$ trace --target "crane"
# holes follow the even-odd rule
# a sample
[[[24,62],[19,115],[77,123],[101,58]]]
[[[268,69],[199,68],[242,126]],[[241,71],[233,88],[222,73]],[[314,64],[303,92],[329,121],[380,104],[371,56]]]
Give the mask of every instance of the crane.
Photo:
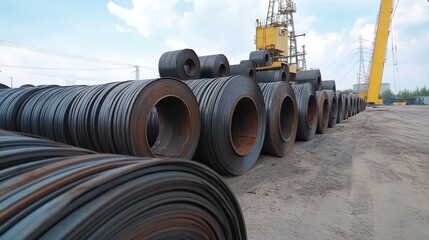
[[[359,97],[366,99],[368,105],[379,105],[383,102],[379,98],[379,93],[381,85],[384,67],[385,58],[388,39],[391,20],[393,7],[393,0],[381,0],[381,3],[376,27],[376,31],[374,44],[371,62],[367,89],[366,92],[361,93]]]
[[[289,65],[289,70],[292,75],[301,70],[305,70],[305,46],[303,46],[303,51],[298,53],[296,37],[305,36],[305,34],[299,35],[295,34],[293,15],[296,11],[296,5],[293,0],[269,0],[269,3],[266,20],[256,20],[256,50],[270,50],[272,56],[273,62],[272,66],[265,67],[268,69],[275,69],[280,67],[285,64]]]

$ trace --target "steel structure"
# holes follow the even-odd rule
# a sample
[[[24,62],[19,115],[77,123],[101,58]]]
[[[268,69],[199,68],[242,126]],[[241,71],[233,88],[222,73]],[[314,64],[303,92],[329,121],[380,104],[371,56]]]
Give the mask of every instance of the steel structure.
[[[298,53],[296,37],[305,36],[305,34],[297,35],[295,32],[293,15],[296,11],[296,4],[291,0],[269,0],[267,15],[265,20],[257,20],[256,27],[256,50],[270,50],[273,60],[273,65],[267,68],[276,68],[280,67],[284,64],[288,64],[291,74],[301,70],[305,70],[305,46],[303,46],[303,51]]]
[[[386,52],[388,39],[393,7],[393,0],[382,0],[381,2],[380,9],[377,22],[375,38],[371,62],[370,66],[370,70],[367,91],[359,95],[365,99],[366,99],[368,105],[379,105],[383,102],[379,98],[379,93],[381,86]]]

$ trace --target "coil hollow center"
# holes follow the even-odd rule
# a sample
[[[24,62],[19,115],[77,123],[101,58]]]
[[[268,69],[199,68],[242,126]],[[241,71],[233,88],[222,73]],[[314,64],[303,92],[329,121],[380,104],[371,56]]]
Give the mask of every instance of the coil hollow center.
[[[237,103],[234,108],[231,121],[230,138],[234,151],[239,155],[243,156],[249,154],[253,148],[256,142],[259,122],[258,118],[258,114],[256,106],[252,99],[246,97],[242,97]]]

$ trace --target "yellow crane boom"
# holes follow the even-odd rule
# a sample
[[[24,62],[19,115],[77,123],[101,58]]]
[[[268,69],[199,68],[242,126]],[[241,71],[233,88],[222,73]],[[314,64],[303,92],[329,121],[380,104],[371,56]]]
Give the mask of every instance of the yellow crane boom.
[[[360,96],[366,98],[368,105],[379,105],[383,102],[379,98],[379,93],[381,85],[383,73],[385,58],[390,26],[391,19],[393,7],[393,0],[382,0],[381,3],[377,25],[374,47],[372,55],[372,59],[370,69],[370,75],[369,77],[367,91]]]

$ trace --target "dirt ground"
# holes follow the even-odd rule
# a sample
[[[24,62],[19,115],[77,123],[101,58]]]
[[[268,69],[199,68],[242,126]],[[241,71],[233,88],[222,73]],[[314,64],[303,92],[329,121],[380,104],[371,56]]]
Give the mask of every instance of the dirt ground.
[[[282,159],[262,155],[256,167],[241,177],[225,178],[240,202],[245,219],[249,239],[408,239],[429,239],[429,107],[419,106],[383,107],[369,109],[353,117],[322,135],[317,135],[313,141],[296,143],[292,154]]]

